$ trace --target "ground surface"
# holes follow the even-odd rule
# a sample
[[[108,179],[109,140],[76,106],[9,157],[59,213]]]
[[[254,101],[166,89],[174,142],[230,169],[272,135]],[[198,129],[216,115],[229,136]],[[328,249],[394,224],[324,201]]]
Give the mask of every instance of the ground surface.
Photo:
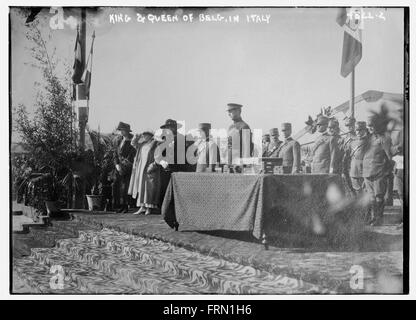
[[[73,212],[76,221],[86,228],[93,228],[97,230],[104,228],[138,236],[143,238],[161,240],[187,250],[241,265],[245,265],[281,276],[285,276],[317,285],[321,288],[322,292],[351,293],[363,293],[367,292],[392,293],[400,292],[403,273],[403,256],[402,249],[403,245],[402,230],[396,227],[399,217],[395,208],[387,212],[385,225],[380,227],[368,227],[365,237],[359,240],[354,249],[332,248],[323,241],[320,246],[308,247],[308,243],[297,243],[284,235],[279,239],[274,239],[271,244],[270,249],[266,251],[263,246],[247,234],[224,232],[197,232],[190,229],[177,232],[170,228],[162,219],[161,215],[139,216],[128,214],[95,213],[87,212]],[[29,254],[31,248],[45,246],[29,234],[14,234],[14,255],[18,258]],[[354,286],[352,275],[362,272],[364,280],[362,286]],[[17,227],[23,218],[15,217]],[[54,246],[53,238],[48,245]]]

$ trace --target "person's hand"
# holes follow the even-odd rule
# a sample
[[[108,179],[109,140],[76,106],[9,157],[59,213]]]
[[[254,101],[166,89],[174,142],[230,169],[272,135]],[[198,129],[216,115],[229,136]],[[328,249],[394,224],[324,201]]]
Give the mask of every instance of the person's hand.
[[[164,169],[167,169],[169,165],[167,161],[163,160],[162,161],[161,159],[160,164]]]
[[[133,138],[131,144],[133,144],[137,143],[140,137],[140,135],[136,133]]]
[[[334,173],[334,169],[332,168],[330,168],[329,173],[332,174]]]
[[[116,166],[115,166],[117,171],[120,172],[121,172],[121,168],[120,164],[116,164]]]

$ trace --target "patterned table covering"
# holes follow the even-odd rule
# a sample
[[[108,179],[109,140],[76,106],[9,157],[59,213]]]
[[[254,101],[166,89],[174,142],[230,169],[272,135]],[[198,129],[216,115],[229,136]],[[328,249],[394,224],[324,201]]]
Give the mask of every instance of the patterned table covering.
[[[343,180],[337,175],[322,174],[286,175],[253,175],[206,173],[181,173],[173,173],[162,206],[162,214],[165,221],[173,228],[175,224],[191,226],[198,231],[226,230],[233,231],[250,231],[254,237],[260,239],[264,233],[285,224],[297,228],[298,232],[309,231],[316,233],[324,233],[327,228],[340,227],[340,222],[344,226],[350,216],[344,211],[356,211],[356,200],[346,198]]]

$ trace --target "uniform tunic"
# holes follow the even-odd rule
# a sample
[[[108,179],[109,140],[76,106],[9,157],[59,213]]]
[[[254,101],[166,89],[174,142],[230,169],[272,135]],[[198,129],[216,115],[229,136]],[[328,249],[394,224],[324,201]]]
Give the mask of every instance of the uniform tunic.
[[[328,133],[324,133],[319,137],[318,137],[312,149],[312,162],[311,169],[312,173],[329,173],[330,169],[334,169],[336,156],[338,151],[338,147],[335,139],[327,134]]]
[[[378,224],[383,215],[385,202],[384,198],[386,194],[388,183],[387,178],[391,171],[391,142],[390,138],[383,135],[373,134],[369,137],[366,151],[363,158],[363,174],[366,192],[372,197],[371,213],[372,221]]]
[[[345,175],[349,176],[350,166],[350,150],[351,144],[354,139],[356,139],[356,135],[351,133],[347,133],[341,141],[341,148],[343,152],[342,165],[342,171]]]
[[[390,154],[391,142],[390,138],[382,135],[372,134],[369,138],[367,148],[363,160],[363,176],[365,180],[366,191],[367,190],[373,198],[384,198],[387,188],[387,177],[390,173],[391,170],[390,165]]]
[[[343,151],[343,143],[344,143],[342,138],[339,134],[335,134],[333,137],[337,146],[335,154],[334,164],[333,169],[333,173],[340,174],[342,173],[342,161],[344,152]]]
[[[282,159],[283,173],[298,173],[300,170],[300,145],[297,141],[290,137],[285,140],[285,141],[280,147],[278,157]]]
[[[266,153],[267,157],[279,157],[279,152],[281,147],[283,143],[283,142],[279,140],[276,143],[273,141],[272,140],[268,146],[268,149]]]
[[[351,179],[352,186],[355,191],[361,191],[363,188],[363,180],[364,182],[363,173],[363,158],[366,151],[368,137],[363,137],[361,138],[357,137],[350,142],[346,150],[346,154],[348,154],[349,171],[348,172],[349,176]]]
[[[250,132],[248,144],[245,142],[246,144],[243,149],[243,137],[246,137],[243,133],[244,129],[250,130],[249,125],[240,118],[239,120],[235,121],[229,128],[227,133],[228,137],[228,160],[229,164],[236,163],[236,160],[243,157],[250,157],[252,148],[251,141],[251,130]]]
[[[365,178],[383,176],[387,175],[389,173],[388,169],[390,160],[386,154],[386,150],[390,150],[391,146],[391,139],[385,136],[372,134],[369,139],[368,144],[368,148],[363,158],[363,175]]]

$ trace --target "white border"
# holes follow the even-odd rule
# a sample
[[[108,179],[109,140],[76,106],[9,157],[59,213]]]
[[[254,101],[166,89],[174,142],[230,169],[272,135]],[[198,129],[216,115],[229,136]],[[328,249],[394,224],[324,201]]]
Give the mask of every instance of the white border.
[[[9,74],[5,70],[9,70],[8,33],[9,33],[8,20],[9,6],[138,6],[244,6],[248,7],[271,6],[284,6],[288,7],[299,6],[317,7],[322,6],[336,7],[341,6],[393,6],[397,7],[410,6],[410,56],[414,56],[415,32],[415,17],[416,3],[410,0],[404,1],[400,0],[392,1],[373,1],[367,0],[363,1],[300,1],[296,0],[288,1],[257,1],[253,0],[237,1],[195,1],[191,0],[173,1],[141,1],[137,0],[107,1],[100,0],[88,1],[56,1],[10,1],[6,0],[0,4],[1,22],[2,26],[0,43],[4,44],[1,54],[2,71],[1,84],[1,128],[0,141],[3,154],[0,165],[2,180],[0,186],[1,206],[6,209],[0,215],[0,255],[1,259],[0,268],[0,298],[14,300],[26,299],[31,300],[61,300],[65,299],[74,300],[81,297],[77,295],[9,295],[9,288],[9,214],[8,210],[9,196],[8,178],[9,174],[9,133],[8,94]],[[409,236],[410,240],[409,273],[410,295],[270,295],[237,295],[228,296],[224,295],[88,295],[82,296],[83,300],[108,299],[125,300],[165,300],[169,301],[182,300],[253,300],[290,300],[294,299],[305,300],[313,299],[320,300],[338,300],[342,299],[351,300],[387,299],[400,300],[416,299],[416,279],[414,271],[416,267],[414,258],[415,246],[415,236],[412,236],[412,231],[416,230],[415,219],[412,215],[412,202],[409,198],[410,226]],[[414,135],[415,111],[410,111],[409,128],[410,154],[409,169],[410,190],[415,190],[415,171],[414,162],[415,138],[410,139]],[[415,92],[416,82],[412,81],[415,70],[414,60],[410,59],[410,82],[411,86],[409,110],[414,110]]]

